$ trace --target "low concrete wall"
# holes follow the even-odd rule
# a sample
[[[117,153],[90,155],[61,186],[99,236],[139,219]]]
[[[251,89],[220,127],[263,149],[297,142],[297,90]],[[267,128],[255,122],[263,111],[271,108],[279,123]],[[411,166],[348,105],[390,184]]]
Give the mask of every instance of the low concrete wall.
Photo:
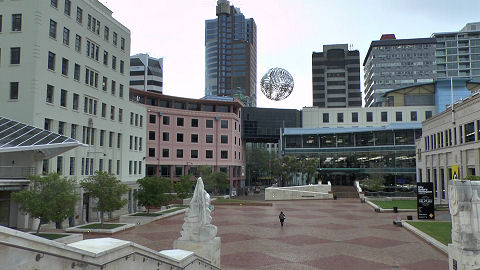
[[[124,215],[120,216],[119,222],[122,223],[129,223],[137,225],[142,225],[161,219],[168,217],[186,212],[188,208],[184,208],[173,212],[167,213],[157,216],[133,216],[132,214],[128,215]],[[156,213],[161,213],[162,211],[158,212],[153,212]]]
[[[317,185],[294,186],[292,187],[270,187],[265,189],[265,200],[295,200],[318,199],[332,199],[334,194],[331,194],[331,185],[325,185],[319,184]]]
[[[0,261],[2,270],[33,269],[63,270],[70,269],[83,269],[87,270],[100,269],[114,269],[118,270],[149,269],[168,270],[172,269],[185,270],[204,270],[209,269],[220,270],[208,261],[191,252],[183,250],[166,250],[158,252],[132,242],[110,238],[89,239],[69,244],[60,243],[4,227],[0,225]]]

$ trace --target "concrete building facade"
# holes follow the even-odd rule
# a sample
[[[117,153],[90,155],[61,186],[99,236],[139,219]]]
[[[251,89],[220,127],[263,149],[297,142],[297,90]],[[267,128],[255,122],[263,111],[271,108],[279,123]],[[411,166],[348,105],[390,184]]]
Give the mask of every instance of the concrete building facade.
[[[435,203],[448,204],[448,180],[452,180],[452,167],[458,166],[458,179],[463,179],[468,176],[472,175],[476,176],[480,175],[480,119],[478,112],[480,109],[480,94],[477,92],[470,96],[454,103],[453,106],[454,110],[450,107],[441,113],[424,122],[422,128],[422,137],[416,141],[417,160],[416,164],[417,170],[417,182],[434,182]]]
[[[147,110],[147,118],[146,165],[147,175],[157,175],[171,178],[173,182],[183,175],[190,174],[198,177],[198,166],[203,165],[211,166],[213,170],[226,172],[230,182],[230,191],[245,186],[245,165],[246,161],[245,146],[241,131],[243,127],[241,120],[242,103],[232,98],[220,97],[213,99],[193,99],[162,95],[155,93],[131,89],[131,98],[146,106]]]
[[[224,96],[234,96],[242,100],[246,106],[256,106],[257,67],[257,34],[255,22],[253,18],[246,18],[241,12],[239,8],[235,7],[225,0],[217,0],[216,12],[217,18],[205,21],[205,95]]]
[[[144,176],[145,140],[145,122],[146,108],[128,100],[129,71],[130,31],[112,17],[112,12],[97,0],[63,1],[21,1],[0,1],[0,13],[2,17],[0,52],[0,115],[37,127],[67,135],[89,146],[72,150],[52,159],[43,160],[43,172],[54,172],[81,180],[92,175],[98,170],[110,172],[129,185],[132,189],[136,189],[136,180]],[[82,223],[93,219],[93,201],[84,195],[74,223]],[[131,195],[128,210],[134,206]],[[132,116],[136,121],[129,121]],[[120,212],[128,211],[125,207]]]
[[[137,54],[130,57],[130,87],[141,90],[150,91],[161,93],[163,92],[163,58],[155,58],[151,57],[147,54]]]
[[[381,40],[372,41],[363,62],[364,70],[364,95],[365,107],[380,106],[383,100],[381,96],[386,90],[390,90],[405,87],[419,83],[425,83],[432,82],[435,78],[435,38],[397,39],[392,33],[388,35],[382,35]]]
[[[335,45],[323,45],[323,52],[312,52],[312,74],[313,96],[313,106],[324,108],[353,107],[361,107],[362,104],[360,86],[360,59],[358,50],[349,50],[347,44],[339,44]]]
[[[436,64],[436,73],[438,78],[448,78],[452,77],[469,78],[480,78],[480,22],[473,23],[469,23],[458,32],[453,32],[435,33],[432,35],[436,40],[435,60]]]

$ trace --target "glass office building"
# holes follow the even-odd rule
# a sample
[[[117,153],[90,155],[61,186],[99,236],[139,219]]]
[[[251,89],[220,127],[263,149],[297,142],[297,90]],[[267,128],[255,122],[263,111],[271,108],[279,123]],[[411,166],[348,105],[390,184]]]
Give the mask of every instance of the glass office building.
[[[352,185],[354,180],[383,176],[386,180],[386,185],[405,184],[415,184],[415,139],[421,138],[421,123],[403,123],[376,127],[348,128],[285,128],[282,137],[282,152],[286,155],[294,155],[300,158],[313,157],[319,158],[318,170],[319,174],[319,181],[325,182],[330,181],[335,185]]]

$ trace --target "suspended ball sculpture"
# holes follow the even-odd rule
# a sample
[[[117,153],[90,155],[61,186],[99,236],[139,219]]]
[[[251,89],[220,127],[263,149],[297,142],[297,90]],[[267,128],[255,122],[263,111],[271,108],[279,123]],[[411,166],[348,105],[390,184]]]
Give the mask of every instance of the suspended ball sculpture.
[[[294,85],[294,80],[290,73],[286,70],[282,68],[273,68],[268,70],[261,80],[260,84],[262,93],[268,98],[272,100],[279,101],[284,99],[288,97],[292,93]]]

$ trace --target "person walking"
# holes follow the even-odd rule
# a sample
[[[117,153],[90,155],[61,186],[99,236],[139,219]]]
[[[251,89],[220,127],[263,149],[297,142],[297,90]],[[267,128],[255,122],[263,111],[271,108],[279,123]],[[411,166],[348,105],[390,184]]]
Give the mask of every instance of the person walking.
[[[287,217],[285,215],[282,210],[280,214],[279,213],[279,218],[281,225],[281,227],[283,227],[285,218]]]

